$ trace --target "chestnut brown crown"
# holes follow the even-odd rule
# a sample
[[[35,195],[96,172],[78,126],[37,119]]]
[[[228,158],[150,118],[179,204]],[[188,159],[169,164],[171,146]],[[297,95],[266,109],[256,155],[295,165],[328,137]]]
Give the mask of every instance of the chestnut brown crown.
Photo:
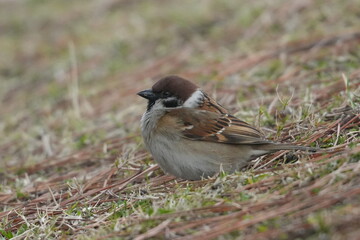
[[[168,76],[161,79],[152,86],[152,90],[154,93],[169,92],[172,96],[176,96],[177,97],[183,101],[186,101],[199,87],[193,83],[185,79],[178,76],[172,75],[174,76]]]

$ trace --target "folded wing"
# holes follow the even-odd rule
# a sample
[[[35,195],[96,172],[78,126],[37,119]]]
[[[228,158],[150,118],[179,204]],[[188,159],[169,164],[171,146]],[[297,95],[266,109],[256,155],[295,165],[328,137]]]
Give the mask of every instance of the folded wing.
[[[176,119],[177,124],[182,130],[182,136],[187,139],[232,144],[261,144],[272,143],[265,139],[262,133],[252,126],[245,122],[227,113],[218,113],[190,108],[169,109],[168,113],[163,117]]]

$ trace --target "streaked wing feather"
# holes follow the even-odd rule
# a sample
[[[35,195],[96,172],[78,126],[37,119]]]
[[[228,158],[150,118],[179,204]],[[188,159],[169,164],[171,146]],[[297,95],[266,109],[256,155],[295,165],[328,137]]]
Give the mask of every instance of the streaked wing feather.
[[[186,138],[193,140],[197,140],[233,144],[260,144],[269,143],[257,129],[245,122],[229,114],[224,114],[189,108],[177,109],[169,110],[168,117],[176,117],[178,119],[178,123],[183,130],[182,135]],[[207,121],[202,120],[207,118]]]

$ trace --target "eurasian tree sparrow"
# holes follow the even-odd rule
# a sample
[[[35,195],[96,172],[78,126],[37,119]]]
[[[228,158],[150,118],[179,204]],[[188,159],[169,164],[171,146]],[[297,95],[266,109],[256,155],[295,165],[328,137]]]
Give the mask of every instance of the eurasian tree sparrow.
[[[222,169],[227,172],[232,172],[246,166],[252,160],[260,156],[280,150],[291,150],[316,151],[315,148],[273,142],[264,138],[263,134],[254,127],[229,114],[227,110],[190,81],[177,76],[170,76],[163,78],[153,85],[151,89],[142,91],[137,94],[148,100],[147,110],[143,115],[141,121],[142,135],[146,146],[156,161],[164,171],[182,179],[195,180],[214,175]]]

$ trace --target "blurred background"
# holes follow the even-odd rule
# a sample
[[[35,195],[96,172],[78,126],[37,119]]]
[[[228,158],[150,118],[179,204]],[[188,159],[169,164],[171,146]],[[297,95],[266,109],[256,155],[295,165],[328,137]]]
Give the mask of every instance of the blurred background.
[[[86,179],[113,165],[119,155],[124,159],[137,159],[137,164],[148,164],[149,156],[142,145],[139,130],[139,121],[147,103],[135,95],[138,91],[149,88],[158,78],[171,74],[177,74],[190,79],[210,92],[236,115],[249,122],[265,129],[266,134],[283,140],[278,131],[284,126],[309,116],[309,112],[315,112],[321,116],[335,108],[358,106],[354,97],[359,89],[360,67],[360,5],[358,0],[298,0],[294,1],[278,0],[243,1],[221,0],[178,1],[172,0],[79,0],[75,1],[39,0],[0,0],[0,200],[10,204],[23,202],[21,192],[27,200],[32,195],[29,186],[35,181],[62,181],[76,177]],[[103,150],[106,141],[109,151]]]
[[[141,102],[134,94],[141,89],[148,88],[158,77],[170,74],[179,74],[192,79],[209,90],[220,84],[226,88],[235,82],[239,95],[239,99],[263,97],[265,89],[259,89],[282,76],[299,75],[300,71],[325,67],[331,69],[320,74],[329,78],[338,77],[339,70],[348,71],[358,60],[357,48],[351,49],[350,54],[335,60],[337,65],[327,61],[342,53],[337,53],[340,44],[333,44],[319,55],[308,61],[314,51],[308,51],[306,55],[296,56],[290,59],[289,54],[277,52],[275,57],[268,57],[268,53],[284,47],[303,47],[317,40],[320,47],[323,40],[356,32],[359,28],[360,6],[356,0],[338,1],[297,1],[273,0],[251,2],[223,0],[219,1],[166,1],[128,0],[44,1],[40,0],[12,1],[1,0],[0,5],[0,83],[2,134],[7,142],[13,138],[10,133],[21,130],[32,131],[28,126],[53,129],[54,124],[63,127],[69,124],[58,124],[72,114],[86,118],[86,122],[101,118],[102,114],[130,107],[130,103]],[[317,84],[311,78],[319,76],[311,74],[300,79],[305,84]],[[285,85],[292,81],[283,81]]]
[[[340,72],[349,72],[358,66],[359,55],[356,41],[350,36],[349,45],[343,45],[341,39],[324,50],[322,43],[330,38],[352,34],[359,29],[360,6],[356,0],[339,1],[290,1],[278,0],[249,2],[224,0],[216,1],[205,0],[195,1],[152,1],[142,0],[66,1],[18,0],[10,1],[2,0],[0,4],[0,47],[1,51],[0,66],[1,126],[2,143],[25,137],[12,134],[18,131],[20,135],[38,131],[57,135],[54,139],[65,137],[62,132],[66,129],[71,132],[87,127],[107,114],[117,114],[121,111],[134,107],[133,103],[144,103],[134,95],[139,90],[150,87],[159,77],[170,74],[178,74],[192,79],[209,91],[221,85],[227,93],[237,93],[239,100],[264,97],[270,87],[274,91],[279,78],[286,94],[292,92],[287,88],[300,81],[310,87],[321,83],[321,77],[328,85],[340,77]],[[296,55],[285,51],[305,47],[306,54]],[[82,123],[73,125],[68,123],[73,118]],[[221,99],[227,104],[235,99]],[[133,127],[133,121],[124,124]],[[57,132],[54,127],[60,127],[61,131]],[[317,73],[303,74],[313,70]],[[326,67],[326,71],[315,71]]]

